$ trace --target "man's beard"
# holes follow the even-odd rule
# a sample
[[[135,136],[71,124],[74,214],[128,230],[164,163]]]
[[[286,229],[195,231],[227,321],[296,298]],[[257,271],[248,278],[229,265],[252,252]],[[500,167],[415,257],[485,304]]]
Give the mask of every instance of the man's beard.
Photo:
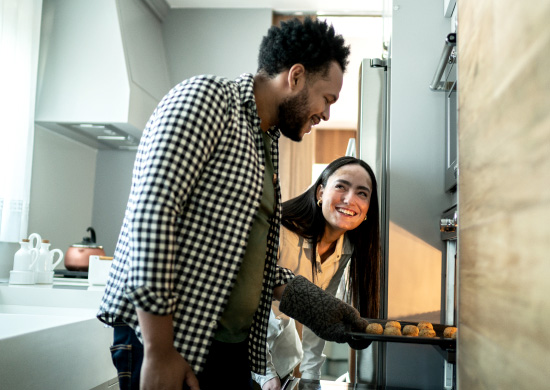
[[[279,105],[278,118],[278,127],[283,135],[294,141],[300,142],[302,139],[302,129],[310,119],[307,117],[307,113],[309,106],[308,91],[307,87],[305,87],[298,95],[288,98]]]

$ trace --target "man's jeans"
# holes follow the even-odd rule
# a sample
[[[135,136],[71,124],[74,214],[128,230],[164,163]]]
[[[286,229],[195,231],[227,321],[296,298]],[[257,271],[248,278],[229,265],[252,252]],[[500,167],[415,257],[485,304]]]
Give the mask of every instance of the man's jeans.
[[[237,389],[242,390],[252,389],[252,381],[248,357],[248,340],[238,343],[224,343],[214,340],[210,348],[208,357],[203,371],[197,376],[201,390]],[[118,372],[120,390],[139,390],[139,384],[140,372],[143,359],[143,346],[132,329],[124,323],[116,323],[114,327],[114,342],[111,351],[113,362]]]

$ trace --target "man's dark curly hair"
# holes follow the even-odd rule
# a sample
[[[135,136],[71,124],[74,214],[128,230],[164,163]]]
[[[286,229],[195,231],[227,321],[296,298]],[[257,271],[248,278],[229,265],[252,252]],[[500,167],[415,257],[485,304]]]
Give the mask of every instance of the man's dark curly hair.
[[[328,25],[325,21],[312,20],[309,16],[302,22],[296,18],[282,23],[280,26],[272,26],[262,40],[258,60],[258,71],[267,74],[270,78],[276,75],[298,63],[302,64],[310,74],[319,74],[326,76],[331,62],[336,60],[344,73],[349,60],[350,49],[345,44],[344,37],[336,34],[332,25]]]

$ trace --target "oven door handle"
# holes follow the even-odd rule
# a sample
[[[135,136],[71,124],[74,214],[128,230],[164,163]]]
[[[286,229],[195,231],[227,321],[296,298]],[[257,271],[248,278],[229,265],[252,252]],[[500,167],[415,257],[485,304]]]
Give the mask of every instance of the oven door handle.
[[[456,45],[456,33],[451,33],[447,35],[441,56],[433,79],[430,85],[430,89],[433,91],[446,91],[445,83],[441,81],[443,74],[447,64],[451,62],[450,59],[453,49]]]

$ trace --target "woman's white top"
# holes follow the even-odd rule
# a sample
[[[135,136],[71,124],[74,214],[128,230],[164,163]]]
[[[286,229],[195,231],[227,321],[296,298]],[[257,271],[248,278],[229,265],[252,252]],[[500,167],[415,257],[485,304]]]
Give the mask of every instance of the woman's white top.
[[[253,374],[254,379],[261,385],[278,374],[281,378],[289,374],[301,361],[300,368],[303,379],[321,379],[321,368],[326,358],[323,352],[325,341],[317,336],[307,327],[303,326],[301,344],[296,330],[294,320],[279,311],[279,301],[274,301],[270,317],[267,336],[268,350],[267,372],[265,376]],[[313,279],[312,274],[312,246],[309,241],[285,228],[281,228],[278,265],[289,269],[296,275],[301,275],[331,294],[336,296],[345,269],[352,255],[353,247],[344,233],[338,240],[334,251],[322,264],[318,252],[316,252],[317,271]]]

